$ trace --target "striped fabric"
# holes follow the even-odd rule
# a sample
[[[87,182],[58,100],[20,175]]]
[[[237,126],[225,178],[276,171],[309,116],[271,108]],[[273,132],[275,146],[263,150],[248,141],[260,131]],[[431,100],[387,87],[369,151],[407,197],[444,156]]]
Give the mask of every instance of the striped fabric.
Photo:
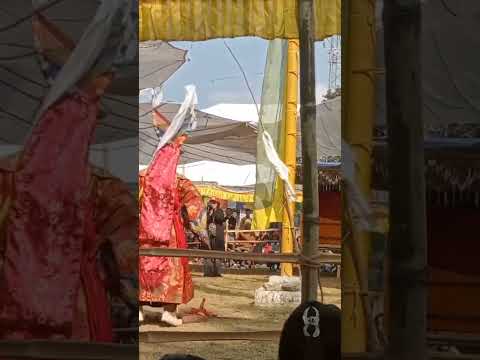
[[[139,9],[139,21],[140,41],[156,40],[175,41],[199,41],[217,38],[229,38],[247,36],[255,36],[267,39],[281,38],[290,39],[298,38],[297,5],[297,0],[140,0]],[[341,0],[315,0],[316,12],[316,40],[321,40],[340,33],[341,25]]]

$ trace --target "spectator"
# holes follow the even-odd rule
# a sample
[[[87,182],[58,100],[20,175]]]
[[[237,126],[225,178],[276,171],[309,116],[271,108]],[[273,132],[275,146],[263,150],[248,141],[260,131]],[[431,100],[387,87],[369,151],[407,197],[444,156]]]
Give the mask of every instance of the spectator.
[[[225,251],[225,216],[223,210],[221,209],[217,200],[213,199],[209,202],[207,220],[209,236],[211,247],[212,250]],[[216,259],[211,260],[205,260],[204,276],[213,277],[221,277],[221,271],[220,266],[223,260]]]
[[[252,226],[252,220],[251,216],[252,212],[250,209],[246,209],[246,213],[245,217],[243,217],[240,223],[240,230],[251,230]]]
[[[227,208],[226,211],[226,219],[225,219],[228,225],[228,230],[235,230],[237,226],[237,221],[235,212],[231,208]]]
[[[226,216],[227,230],[229,231],[228,236],[228,240],[231,241],[235,241],[236,237],[235,231],[237,226],[237,220],[234,212],[232,208],[227,208],[226,211]]]
[[[321,360],[341,360],[341,311],[337,306],[323,304],[313,301],[302,304],[296,308],[284,324],[280,340],[279,351],[279,360],[308,360],[312,359]]]

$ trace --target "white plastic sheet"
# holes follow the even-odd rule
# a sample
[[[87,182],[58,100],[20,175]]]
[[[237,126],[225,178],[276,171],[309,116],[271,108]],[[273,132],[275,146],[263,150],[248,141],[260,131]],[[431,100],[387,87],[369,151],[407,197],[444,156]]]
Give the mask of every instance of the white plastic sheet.
[[[188,115],[190,115],[190,122],[188,126],[190,130],[194,130],[196,126],[195,107],[198,103],[198,99],[195,86],[193,85],[189,85],[185,87],[186,93],[185,99],[180,108],[178,112],[175,116],[170,125],[163,135],[157,147],[157,151],[164,146],[176,136],[184,126],[185,121]]]
[[[271,137],[268,132],[264,131],[262,135],[263,143],[265,147],[265,152],[268,159],[275,169],[278,175],[286,185],[288,199],[291,203],[296,200],[296,193],[292,185],[289,180],[289,169],[282,161],[279,157],[276,151]]]
[[[369,201],[364,195],[357,184],[356,176],[356,172],[358,164],[354,153],[349,144],[342,140],[342,174],[344,182],[344,191],[346,191],[348,209],[351,216],[353,226],[369,231],[376,231],[377,227]]]

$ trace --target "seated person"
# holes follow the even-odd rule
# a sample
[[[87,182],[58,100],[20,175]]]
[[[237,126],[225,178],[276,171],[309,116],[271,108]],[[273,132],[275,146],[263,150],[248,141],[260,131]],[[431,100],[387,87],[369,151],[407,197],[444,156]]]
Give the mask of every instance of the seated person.
[[[251,230],[252,224],[253,221],[251,217],[252,214],[252,210],[248,209],[246,209],[246,213],[245,217],[242,218],[240,224],[240,230]]]
[[[278,360],[305,360],[309,359],[324,360],[341,360],[341,311],[337,306],[322,304],[315,301],[311,301],[300,305],[296,308],[284,324],[280,340]]]

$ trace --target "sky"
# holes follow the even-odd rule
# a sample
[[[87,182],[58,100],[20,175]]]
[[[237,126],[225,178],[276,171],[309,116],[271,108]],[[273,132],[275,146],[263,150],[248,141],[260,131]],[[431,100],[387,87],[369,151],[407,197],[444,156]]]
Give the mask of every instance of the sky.
[[[187,61],[164,85],[164,99],[168,101],[181,102],[185,96],[184,86],[194,84],[197,88],[200,109],[205,109],[221,103],[246,104],[254,103],[251,95],[246,85],[240,70],[234,59],[228,51],[223,40],[211,40],[202,42],[177,42],[171,43],[176,47],[188,50]],[[226,40],[245,71],[251,87],[255,96],[255,101],[260,104],[264,68],[267,53],[268,41],[256,38],[239,38]],[[325,93],[328,84],[328,47],[320,41],[316,46],[316,54],[317,94]]]

